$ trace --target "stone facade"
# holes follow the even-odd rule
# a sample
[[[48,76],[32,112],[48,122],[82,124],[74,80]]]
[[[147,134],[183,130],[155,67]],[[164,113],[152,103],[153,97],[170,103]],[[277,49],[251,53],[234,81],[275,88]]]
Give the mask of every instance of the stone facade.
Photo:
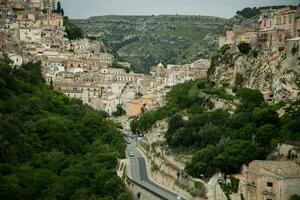
[[[288,200],[292,195],[296,194],[300,195],[300,166],[296,163],[292,161],[261,161],[257,160],[251,162],[248,167],[244,166],[242,174],[245,178],[240,180],[240,190],[246,200]]]
[[[41,43],[42,32],[41,29],[19,29],[20,33],[19,32],[20,36],[19,39],[24,42],[31,43]]]

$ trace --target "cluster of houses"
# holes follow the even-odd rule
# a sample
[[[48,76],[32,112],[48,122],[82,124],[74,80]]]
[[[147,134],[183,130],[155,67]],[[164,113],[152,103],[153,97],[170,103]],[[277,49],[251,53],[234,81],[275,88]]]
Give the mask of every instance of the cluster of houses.
[[[0,0],[0,54],[7,54],[12,61],[14,66],[19,67],[24,63],[32,61],[41,61],[43,75],[48,84],[53,86],[55,90],[61,91],[71,98],[77,98],[97,110],[104,110],[110,114],[114,113],[120,104],[128,116],[136,116],[147,110],[155,109],[163,105],[166,92],[173,86],[186,81],[205,77],[207,71],[210,66],[210,61],[202,59],[190,64],[165,66],[161,63],[151,68],[149,75],[127,72],[124,68],[130,68],[130,64],[125,62],[115,64],[113,55],[103,52],[103,46],[101,42],[84,39],[70,41],[66,36],[63,16],[55,11],[55,0]],[[300,8],[295,10],[287,7],[281,9],[264,11],[259,21],[259,30],[247,29],[236,29],[228,30],[225,38],[221,38],[220,45],[227,44],[234,50],[241,43],[248,43],[253,48],[298,52],[300,37]],[[294,193],[300,194],[300,167],[293,161],[253,161],[248,167],[244,167],[240,183],[240,192],[245,199],[268,200],[286,199]],[[300,158],[299,149],[296,149],[296,157]]]
[[[125,68],[130,68],[130,64],[125,62],[120,62],[115,64],[113,55],[103,52],[105,48],[101,42],[96,41],[92,41],[86,38],[78,40],[69,40],[66,36],[66,31],[63,23],[64,19],[62,15],[55,10],[55,0],[0,0],[0,51],[8,55],[16,67],[20,66],[24,63],[32,61],[41,61],[43,75],[48,84],[53,86],[55,90],[61,91],[70,97],[79,99],[97,110],[103,110],[112,115],[121,105],[128,116],[134,116],[138,115],[144,111],[154,109],[164,104],[164,97],[169,88],[173,85],[205,76],[206,72],[210,65],[210,61],[206,60],[200,60],[191,64],[181,65],[170,65],[164,66],[160,64],[151,68],[151,73],[147,75],[130,72],[126,72]]]
[[[283,51],[287,52],[287,53],[300,55],[298,50],[299,46],[300,38],[300,8],[299,6],[295,9],[290,7],[286,7],[279,9],[273,9],[263,10],[257,25],[257,29],[245,28],[234,28],[227,31],[225,37],[220,37],[219,42],[220,47],[227,43],[230,46],[232,51],[237,51],[237,48],[240,43],[245,43],[249,44],[254,49],[262,50]]]

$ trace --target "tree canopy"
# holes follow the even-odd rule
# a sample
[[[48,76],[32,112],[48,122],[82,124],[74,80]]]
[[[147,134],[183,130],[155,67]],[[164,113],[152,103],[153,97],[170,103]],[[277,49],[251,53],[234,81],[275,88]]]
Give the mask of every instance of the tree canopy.
[[[40,63],[29,63],[17,69],[13,69],[4,61],[0,59],[0,199],[59,199],[63,200],[74,199],[130,199],[130,195],[125,190],[125,186],[114,170],[118,157],[124,157],[126,144],[120,132],[116,129],[116,125],[103,116],[101,112],[97,112],[75,99],[71,99],[61,93],[53,91],[46,85],[41,75]]]
[[[67,37],[70,40],[80,39],[84,37],[84,33],[83,30],[70,21],[69,18],[65,16],[64,19],[64,25],[66,29]]]
[[[256,17],[260,15],[262,10],[278,9],[282,8],[287,7],[287,5],[279,5],[277,6],[270,6],[260,7],[256,8],[258,7],[252,7],[254,8],[247,7],[243,9],[236,12],[236,14],[242,16],[246,18],[251,18]],[[293,9],[296,9],[296,6],[288,6],[289,7]]]
[[[266,103],[260,91],[242,87],[238,89],[235,97],[228,95],[224,88],[215,88],[211,86],[204,80],[199,80],[195,81],[190,81],[174,86],[167,95],[168,102],[165,106],[158,109],[158,110],[145,113],[133,121],[131,125],[133,132],[140,131],[146,133],[156,121],[167,118],[169,123],[167,132],[165,134],[166,142],[170,148],[175,148],[185,149],[193,152],[197,152],[193,157],[190,163],[186,165],[186,171],[191,175],[197,177],[210,176],[219,171],[226,173],[234,173],[239,171],[242,164],[246,164],[256,159],[265,159],[270,152],[272,152],[278,143],[291,140],[300,141],[300,130],[298,124],[300,124],[300,101],[292,103],[287,109],[286,115],[280,118],[273,106]],[[236,109],[231,111],[219,109],[212,109],[213,104],[209,99],[215,97],[229,101],[236,105]]]

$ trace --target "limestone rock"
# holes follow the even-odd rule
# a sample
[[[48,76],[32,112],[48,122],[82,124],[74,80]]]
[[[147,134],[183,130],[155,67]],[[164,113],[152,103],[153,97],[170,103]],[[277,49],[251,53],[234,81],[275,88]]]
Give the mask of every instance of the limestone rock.
[[[284,52],[270,52],[259,52],[256,56],[253,52],[248,55],[236,54],[230,54],[220,55],[214,58],[212,64],[210,71],[209,78],[211,82],[218,86],[228,85],[234,88],[237,84],[254,89],[259,89],[263,94],[266,100],[270,102],[281,102],[279,101],[288,102],[293,101],[297,99],[299,95],[299,83],[300,67],[296,57],[290,56],[288,58]]]

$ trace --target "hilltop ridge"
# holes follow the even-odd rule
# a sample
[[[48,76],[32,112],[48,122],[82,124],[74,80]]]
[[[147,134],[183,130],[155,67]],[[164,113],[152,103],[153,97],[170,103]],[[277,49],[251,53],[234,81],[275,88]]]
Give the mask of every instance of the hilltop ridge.
[[[90,18],[85,20],[72,20],[73,23],[85,30],[87,36],[92,37],[98,40],[102,40],[119,61],[128,61],[132,64],[135,71],[147,73],[152,66],[160,62],[164,64],[172,63],[175,64],[190,63],[201,58],[210,58],[218,47],[218,37],[225,32],[226,28],[230,27],[227,19],[217,17],[205,16],[193,16],[171,15],[161,15],[157,16],[99,16]]]

